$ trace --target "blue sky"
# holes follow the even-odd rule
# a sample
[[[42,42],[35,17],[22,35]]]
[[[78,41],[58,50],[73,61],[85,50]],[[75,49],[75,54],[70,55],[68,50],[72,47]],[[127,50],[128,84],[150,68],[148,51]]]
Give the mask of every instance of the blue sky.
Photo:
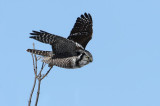
[[[80,1],[72,0],[0,0],[0,35],[1,37],[0,42],[1,54],[0,70],[1,74],[0,81],[0,106],[27,106],[30,93],[33,84],[34,76],[32,64],[32,59],[30,54],[26,52],[26,49],[32,48],[32,43],[34,42],[37,49],[50,50],[52,46],[38,42],[29,38],[29,33],[33,30],[42,30],[65,37],[68,36],[75,22],[77,17],[86,12],[90,13],[93,18],[93,38],[88,44],[86,49],[92,53],[94,62],[80,69],[66,69],[54,67],[47,77],[42,81],[39,101],[38,106],[160,106],[160,13],[159,15],[160,7],[160,0],[81,0]],[[34,106],[35,97],[32,102]]]

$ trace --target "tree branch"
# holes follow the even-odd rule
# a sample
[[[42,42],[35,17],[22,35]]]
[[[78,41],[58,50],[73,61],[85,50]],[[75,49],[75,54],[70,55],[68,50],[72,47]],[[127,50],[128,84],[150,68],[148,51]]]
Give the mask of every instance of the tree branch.
[[[35,104],[35,106],[37,106],[39,98],[40,91],[40,87],[42,79],[44,79],[48,74],[52,68],[54,66],[50,67],[50,69],[43,75],[42,76],[42,72],[46,64],[46,63],[43,62],[41,68],[41,69],[37,75],[37,62],[39,59],[38,60],[36,54],[31,53],[33,62],[33,66],[35,77],[33,87],[31,91],[30,96],[28,103],[28,106],[32,105],[31,104],[32,96],[35,88],[36,82],[37,79],[38,81],[38,87],[36,99]],[[33,42],[33,49],[35,49],[35,46]]]
[[[37,106],[39,98],[40,90],[41,79],[39,79],[38,82],[38,88],[36,100],[35,106]]]
[[[36,78],[35,76],[33,87],[31,91],[30,97],[28,102],[28,106],[32,105],[31,104],[32,97],[36,83]]]
[[[40,72],[39,72],[38,76],[40,76],[39,78],[41,78],[41,74],[42,71],[46,64],[45,65],[43,61],[41,68]]]
[[[37,75],[37,59],[36,54],[34,54],[35,63],[33,64],[36,64],[35,66],[36,70],[36,77]],[[35,44],[33,42],[33,49],[35,49]],[[31,54],[33,55],[33,53]],[[34,56],[32,56],[32,57],[33,57]]]
[[[35,60],[33,54],[34,53],[31,53],[33,62],[33,66],[35,77],[37,74],[37,68],[35,66],[35,61],[34,63]]]
[[[54,66],[50,67],[50,68],[45,75],[42,76],[41,80],[45,78],[53,67]]]

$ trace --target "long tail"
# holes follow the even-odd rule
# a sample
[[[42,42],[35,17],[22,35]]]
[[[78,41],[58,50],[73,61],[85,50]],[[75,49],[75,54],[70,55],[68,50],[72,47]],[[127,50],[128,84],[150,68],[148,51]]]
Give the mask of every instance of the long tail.
[[[52,44],[54,42],[54,38],[58,35],[51,34],[47,32],[40,30],[40,32],[36,31],[34,31],[31,33],[29,34],[34,35],[29,37],[39,41],[43,43]]]
[[[28,52],[39,55],[44,56],[49,56],[53,55],[52,51],[45,51],[33,49],[27,49],[27,53]]]

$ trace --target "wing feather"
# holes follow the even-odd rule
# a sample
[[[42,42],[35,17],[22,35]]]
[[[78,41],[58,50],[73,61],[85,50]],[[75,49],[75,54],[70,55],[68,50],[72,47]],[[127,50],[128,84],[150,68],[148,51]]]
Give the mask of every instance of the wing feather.
[[[78,43],[80,44],[85,48],[89,41],[91,40],[93,31],[92,27],[93,25],[92,18],[90,14],[84,13],[84,15],[81,15],[81,16],[77,18],[76,22],[72,30],[71,31],[70,36],[69,34],[68,39],[73,40],[73,41]]]
[[[36,31],[32,31],[34,32],[29,34],[34,35],[29,37],[32,38],[41,42],[49,44],[52,46],[53,53],[55,54],[54,58],[62,58],[69,57],[77,55],[76,50],[77,50],[77,46],[76,43],[71,40],[65,38],[52,34],[49,33],[44,31],[40,30],[40,32]]]

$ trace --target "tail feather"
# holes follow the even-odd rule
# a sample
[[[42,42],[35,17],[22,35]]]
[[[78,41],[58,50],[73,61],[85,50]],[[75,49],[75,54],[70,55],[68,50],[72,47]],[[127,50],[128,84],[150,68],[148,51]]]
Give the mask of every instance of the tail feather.
[[[45,51],[33,49],[27,49],[27,53],[28,52],[39,55],[44,56],[51,56],[52,53],[53,55],[52,51]]]
[[[54,38],[56,35],[51,34],[47,32],[40,30],[40,32],[36,31],[34,31],[31,33],[29,34],[34,35],[29,37],[32,38],[41,42],[49,44],[52,44],[54,40]]]

